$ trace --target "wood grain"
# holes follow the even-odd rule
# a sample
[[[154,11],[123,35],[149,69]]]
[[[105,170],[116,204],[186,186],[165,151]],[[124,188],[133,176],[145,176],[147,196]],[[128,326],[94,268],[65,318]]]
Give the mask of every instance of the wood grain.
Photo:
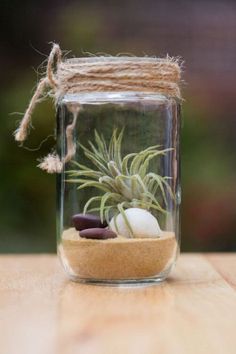
[[[235,269],[236,255],[206,254],[183,254],[180,258],[169,280],[159,285],[135,287],[106,287],[73,283],[67,280],[55,256],[51,255],[36,255],[0,256],[0,354],[108,354],[183,354],[220,353],[235,354],[236,342],[235,330],[236,316],[236,274]]]
[[[229,284],[236,290],[236,259],[235,254],[223,254],[217,253],[219,254],[207,254],[206,256],[209,261],[213,266]]]

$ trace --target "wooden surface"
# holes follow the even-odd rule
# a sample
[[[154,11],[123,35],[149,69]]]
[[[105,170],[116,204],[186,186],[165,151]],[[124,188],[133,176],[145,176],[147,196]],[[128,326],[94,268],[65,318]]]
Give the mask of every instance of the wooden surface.
[[[0,354],[167,354],[201,354],[236,353],[236,254],[183,254],[180,258],[169,280],[159,285],[142,287],[105,287],[73,283],[67,280],[55,256],[49,255],[34,255],[0,256]]]

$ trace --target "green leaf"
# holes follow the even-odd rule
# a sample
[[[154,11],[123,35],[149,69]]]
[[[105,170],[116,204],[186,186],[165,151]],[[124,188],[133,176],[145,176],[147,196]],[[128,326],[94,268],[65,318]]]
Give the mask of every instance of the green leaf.
[[[100,161],[102,163],[106,163],[106,161],[104,157],[100,151],[96,149],[96,148],[92,143],[91,141],[88,141],[89,145],[90,145],[92,150],[95,155]]]
[[[123,137],[124,129],[125,128],[123,128],[118,136],[118,138],[117,139],[115,134],[114,141],[114,160],[116,161],[118,169],[121,169],[122,162],[121,151],[121,145]]]
[[[117,233],[119,233],[118,225],[117,224],[117,218],[118,214],[117,214],[115,215],[114,216],[114,225]]]
[[[147,189],[144,182],[143,182],[141,177],[137,174],[135,175],[134,175],[140,187],[142,192],[146,192],[147,190]]]
[[[115,183],[114,179],[108,176],[103,176],[99,178],[99,183],[103,184],[104,185],[109,188],[111,192],[118,192],[118,190]]]
[[[121,174],[118,168],[116,163],[113,161],[109,161],[107,165],[112,177],[114,178],[119,175]]]
[[[172,199],[175,201],[175,197],[173,192],[170,186],[166,180],[167,179],[171,179],[168,177],[164,177],[160,176],[160,178],[162,182],[165,186]]]
[[[105,161],[109,158],[106,145],[104,138],[102,135],[100,137],[97,131],[95,129],[95,141],[96,141],[99,152],[101,153]]]
[[[108,148],[110,160],[114,160],[115,158],[115,146],[116,136],[117,130],[116,127],[113,131],[110,141],[109,146],[109,150]]]
[[[85,152],[85,156],[97,167],[100,172],[107,174],[109,174],[109,171],[105,165],[101,162],[99,160],[96,155],[92,154],[94,153]]]
[[[131,226],[125,213],[123,207],[124,203],[120,203],[122,204],[118,204],[117,207],[123,218],[127,227],[129,230],[132,236],[133,236],[133,231]]]
[[[67,171],[67,175],[68,173],[70,177],[77,177],[75,176],[81,177],[86,176],[91,178],[98,179],[104,175],[100,172],[98,171],[86,170],[88,171],[83,170],[81,171]]]
[[[115,178],[115,182],[119,192],[125,199],[132,199],[131,184],[131,182],[132,176],[131,176],[120,175]]]
[[[89,181],[81,185],[77,188],[79,190],[85,188],[92,187],[96,188],[105,192],[109,192],[110,190],[104,185],[98,182],[93,181]]]
[[[87,211],[89,206],[94,202],[96,201],[96,202],[101,200],[102,196],[96,196],[91,198],[86,202],[86,204],[84,206],[83,212],[85,215]]]
[[[142,171],[138,173],[143,176],[141,177],[145,177],[146,172],[148,169],[150,161],[154,158],[161,155],[165,155],[167,151],[171,150],[173,149],[167,149],[158,151],[154,152],[150,151],[147,153],[149,153],[144,162],[142,167]]]
[[[127,155],[123,158],[123,160],[121,166],[122,174],[124,174],[129,175],[128,164],[129,160],[138,154],[136,153],[131,153]]]
[[[116,193],[105,193],[101,199],[100,208],[100,217],[103,223],[104,217],[104,210],[106,202],[110,199],[116,202],[119,202],[121,198],[122,199],[120,195]]]
[[[163,185],[163,183],[161,179],[161,176],[158,175],[153,173],[149,173],[146,177],[146,180],[150,179],[149,180],[149,185],[150,187],[148,188],[151,194],[152,193],[154,196],[156,193],[156,191],[158,187],[160,188],[162,196],[166,206],[167,206],[167,202],[166,195]],[[155,182],[157,183],[153,185],[153,182]]]
[[[163,213],[167,212],[161,207],[161,206],[155,197],[149,192],[145,192],[144,197],[148,197],[151,200],[150,207],[154,205],[156,206],[156,209]],[[148,203],[150,202],[148,201],[144,201]]]

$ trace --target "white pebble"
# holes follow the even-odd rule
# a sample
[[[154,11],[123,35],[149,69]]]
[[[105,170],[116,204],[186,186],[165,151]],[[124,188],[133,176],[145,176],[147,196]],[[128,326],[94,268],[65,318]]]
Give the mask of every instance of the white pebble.
[[[133,231],[133,236],[121,213],[117,215],[115,223],[114,216],[110,223],[111,230],[117,233],[122,236],[129,238],[131,237],[140,238],[148,238],[157,237],[161,235],[161,230],[158,223],[157,219],[148,211],[144,209],[138,208],[129,208],[124,211],[127,219]]]

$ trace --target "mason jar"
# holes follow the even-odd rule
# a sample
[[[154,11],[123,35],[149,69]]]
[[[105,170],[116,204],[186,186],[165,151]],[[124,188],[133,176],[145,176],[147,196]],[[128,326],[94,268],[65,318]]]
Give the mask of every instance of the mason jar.
[[[131,283],[158,282],[165,279],[174,265],[179,249],[179,211],[181,194],[180,185],[180,161],[179,154],[180,132],[180,100],[164,94],[132,91],[116,92],[96,92],[67,93],[59,100],[57,110],[57,152],[62,162],[66,156],[68,148],[67,129],[73,125],[73,142],[75,150],[72,158],[64,164],[62,172],[57,176],[57,232],[58,254],[64,268],[70,279],[75,281],[95,283]]]
[[[57,109],[57,152],[53,151],[43,158],[38,166],[49,173],[57,173],[57,246],[59,258],[70,279],[82,282],[111,284],[157,282],[165,279],[174,265],[179,249],[179,210],[181,196],[179,170],[180,113],[181,95],[179,85],[181,78],[181,64],[178,58],[170,58],[113,56],[99,56],[84,58],[65,58],[58,44],[54,43],[47,62],[46,74],[39,82],[17,130],[14,134],[16,140],[22,144],[26,139],[30,129],[32,114],[37,103],[47,96],[53,98]]]

